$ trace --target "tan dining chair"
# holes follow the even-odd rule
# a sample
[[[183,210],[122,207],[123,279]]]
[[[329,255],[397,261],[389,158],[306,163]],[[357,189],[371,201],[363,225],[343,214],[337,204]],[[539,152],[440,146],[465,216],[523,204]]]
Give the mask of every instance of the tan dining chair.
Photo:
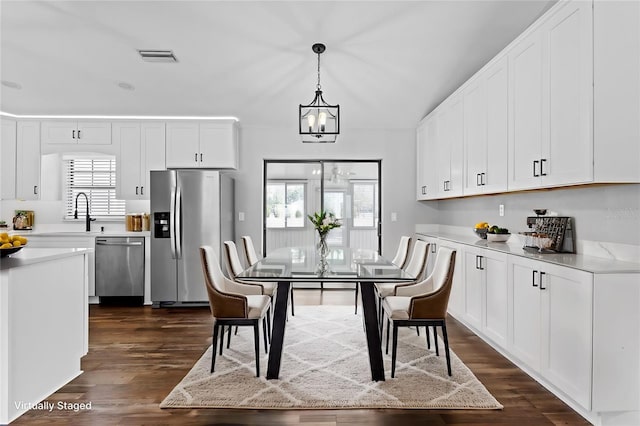
[[[437,253],[434,269],[430,276],[418,283],[396,287],[393,294],[383,299],[383,308],[387,317],[387,333],[386,344],[388,353],[389,331],[393,326],[392,365],[391,377],[395,377],[396,358],[398,339],[398,327],[423,326],[427,328],[427,343],[429,334],[428,329],[432,325],[434,329],[434,341],[437,355],[439,355],[438,348],[436,327],[441,327],[445,350],[448,376],[452,376],[448,339],[446,325],[447,307],[452,285],[455,265],[456,251],[442,246]]]
[[[251,236],[242,236],[241,238],[242,240],[247,266],[252,266],[257,263],[259,259],[256,253],[255,247],[252,240]]]
[[[256,285],[250,285],[236,282],[225,277],[217,260],[214,249],[209,246],[201,246],[200,250],[201,260],[211,312],[214,319],[212,350],[211,374],[214,372],[217,351],[218,337],[220,337],[220,354],[222,354],[224,339],[224,327],[241,326],[253,326],[256,363],[256,376],[260,377],[260,359],[259,324],[262,320],[265,350],[267,350],[267,326],[265,317],[270,305],[270,298],[262,293],[260,286]],[[222,333],[219,332],[222,326]]]
[[[265,295],[269,296],[272,304],[276,289],[276,283],[272,282],[265,282],[243,281],[236,277],[244,271],[244,270],[238,254],[237,247],[233,241],[224,241],[223,245],[225,264],[229,278],[248,285],[255,285],[260,287]],[[268,337],[271,338],[271,308],[267,313],[267,320],[269,327]]]
[[[417,240],[414,245],[410,259],[403,269],[407,274],[415,278],[414,283],[422,280],[427,263],[429,252],[429,244],[422,240]],[[380,328],[382,331],[383,319],[382,301],[388,296],[393,294],[395,289],[399,285],[410,285],[413,283],[405,283],[401,284],[395,283],[376,283],[375,286],[376,293],[378,297],[379,318]]]

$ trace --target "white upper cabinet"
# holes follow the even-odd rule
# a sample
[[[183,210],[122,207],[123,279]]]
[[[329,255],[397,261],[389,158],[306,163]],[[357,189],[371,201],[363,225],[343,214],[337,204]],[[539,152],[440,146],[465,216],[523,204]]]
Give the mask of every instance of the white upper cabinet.
[[[41,123],[42,127],[42,143],[47,144],[87,144],[102,145],[111,144],[111,123],[102,121],[74,121],[57,120],[53,121],[44,121]]]
[[[16,128],[16,122],[12,120],[2,119],[1,122],[2,126],[2,130],[0,142],[0,190],[0,199],[15,199],[16,193],[16,143],[17,139]]]
[[[464,142],[463,125],[463,100],[461,96],[449,99],[446,104],[442,105],[439,119],[438,120],[438,132],[436,153],[437,163],[436,167],[437,173],[437,194],[438,198],[448,198],[462,195],[463,173],[463,146]]]
[[[41,159],[40,142],[40,123],[36,121],[17,121],[17,128],[16,170],[16,198],[24,200],[36,200],[40,198],[40,163]]]
[[[124,122],[113,124],[113,132],[114,142],[120,143],[120,156],[117,168],[117,183],[116,188],[117,198],[126,200],[139,199],[149,199],[149,186],[150,170],[165,170],[165,122]]]
[[[166,130],[166,168],[237,168],[238,146],[237,124],[234,120],[216,121],[209,122],[168,122]]]
[[[507,162],[508,98],[507,57],[504,57],[482,72],[464,89],[464,184],[463,191],[465,195],[505,191],[507,187],[507,170],[505,166]]]
[[[593,182],[593,141],[591,129],[592,117],[592,79],[593,64],[591,51],[592,41],[592,8],[590,2],[572,1],[561,5],[534,31],[515,45],[509,53],[509,62],[511,102],[511,131],[509,145],[511,155],[509,160],[509,189],[519,189]]]
[[[437,197],[437,178],[436,173],[437,155],[438,115],[434,114],[423,121],[417,130],[417,153],[416,157],[417,165],[417,200],[427,200]]]
[[[594,136],[595,180],[599,182],[640,182],[640,1],[595,1],[593,22],[594,50]]]

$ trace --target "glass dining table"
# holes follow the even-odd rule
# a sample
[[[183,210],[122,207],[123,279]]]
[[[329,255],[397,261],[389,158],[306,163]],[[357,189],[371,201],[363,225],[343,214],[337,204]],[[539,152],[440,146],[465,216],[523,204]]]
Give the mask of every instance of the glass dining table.
[[[385,381],[385,376],[381,345],[381,333],[379,329],[374,288],[374,282],[410,282],[415,279],[373,250],[336,247],[331,249],[327,257],[329,268],[328,272],[318,273],[320,259],[319,255],[314,247],[288,247],[275,250],[267,256],[237,276],[238,280],[262,282],[277,282],[277,290],[273,318],[272,335],[266,377],[268,379],[278,379],[279,375],[287,317],[287,310],[292,282],[326,282],[355,283],[360,285],[362,301],[364,322],[372,379],[374,381]]]

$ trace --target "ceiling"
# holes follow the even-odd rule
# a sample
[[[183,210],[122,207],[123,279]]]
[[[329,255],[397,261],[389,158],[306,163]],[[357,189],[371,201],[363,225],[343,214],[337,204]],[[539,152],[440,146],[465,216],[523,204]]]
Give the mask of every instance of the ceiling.
[[[1,1],[0,6],[0,75],[3,82],[17,83],[21,89],[0,86],[0,112],[22,115],[236,116],[243,126],[297,127],[297,105],[312,101],[317,78],[317,58],[310,48],[317,41],[328,46],[321,58],[321,81],[326,101],[340,104],[342,129],[378,129],[415,128],[416,123],[550,7],[553,1],[220,1]],[[178,63],[152,63],[142,61],[136,49],[173,49]],[[135,90],[120,89],[119,83],[131,84]]]

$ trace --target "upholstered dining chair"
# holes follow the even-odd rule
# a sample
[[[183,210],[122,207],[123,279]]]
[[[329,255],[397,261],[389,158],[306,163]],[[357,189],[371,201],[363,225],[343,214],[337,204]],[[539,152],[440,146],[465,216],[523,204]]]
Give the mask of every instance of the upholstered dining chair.
[[[412,254],[408,262],[404,268],[405,272],[415,278],[414,283],[422,280],[427,265],[427,261],[429,253],[429,244],[422,240],[417,240],[414,245]],[[383,319],[382,301],[388,296],[393,294],[395,289],[399,285],[410,285],[413,283],[405,283],[401,284],[393,283],[376,283],[375,286],[376,293],[378,297],[379,317],[380,328],[382,329]]]
[[[388,350],[390,323],[393,329],[392,364],[391,376],[395,377],[396,358],[398,339],[398,327],[421,326],[433,326],[435,344],[437,350],[437,334],[434,329],[439,325],[442,329],[442,335],[444,343],[448,376],[452,375],[446,324],[447,307],[453,281],[456,253],[453,249],[441,247],[437,253],[434,269],[430,276],[421,282],[404,286],[397,286],[394,291],[394,295],[387,296],[383,301],[383,308],[387,317],[387,352]]]
[[[228,275],[231,279],[244,284],[259,286],[264,294],[270,297],[271,302],[273,302],[273,297],[275,294],[276,288],[276,283],[270,282],[255,282],[243,281],[237,277],[244,270],[238,254],[237,247],[233,241],[224,241],[223,246],[225,263]],[[267,313],[267,320],[269,327],[269,340],[271,337],[271,308]]]
[[[248,266],[252,266],[259,261],[251,236],[241,236],[242,241],[246,260]]]
[[[265,317],[270,305],[270,299],[268,295],[263,295],[260,286],[240,283],[231,280],[225,277],[217,260],[214,249],[209,246],[201,246],[200,250],[201,260],[210,307],[214,322],[213,332],[211,373],[214,373],[218,339],[220,335],[220,353],[222,354],[224,339],[224,327],[241,326],[253,326],[256,363],[256,376],[260,377],[260,361],[259,324],[262,320],[265,349],[267,349],[267,326]],[[222,326],[222,333],[219,331]]]

